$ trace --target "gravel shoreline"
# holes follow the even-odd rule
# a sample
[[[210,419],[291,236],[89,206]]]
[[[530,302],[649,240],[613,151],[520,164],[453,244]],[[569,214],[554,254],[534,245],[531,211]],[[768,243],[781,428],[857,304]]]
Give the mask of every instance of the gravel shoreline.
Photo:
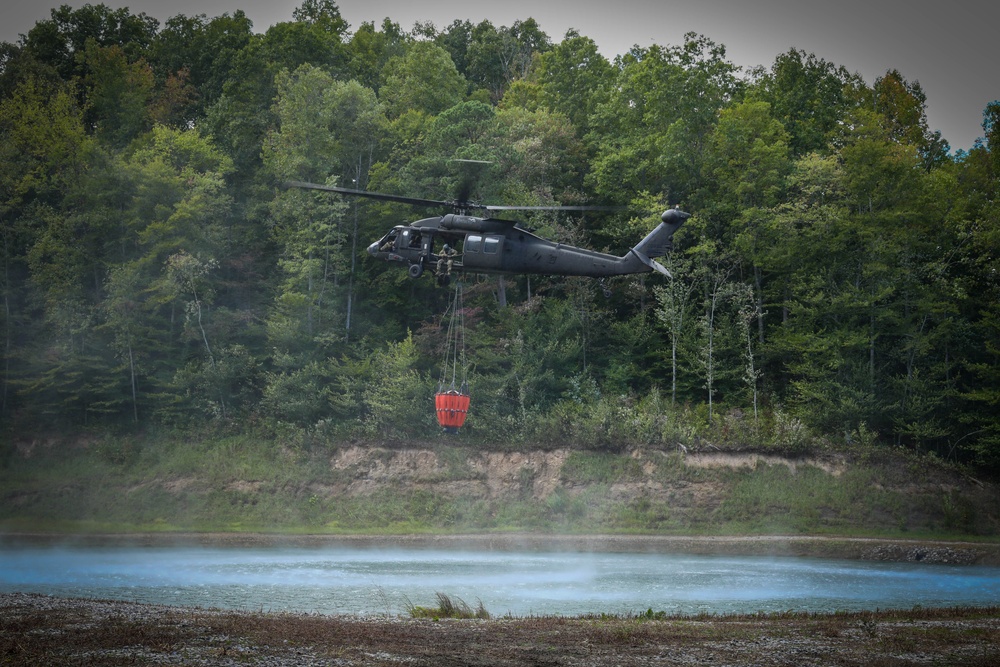
[[[236,612],[215,609],[183,608],[115,601],[59,598],[30,594],[0,594],[0,665],[175,665],[275,667],[441,665],[629,667],[636,665],[825,665],[856,666],[957,665],[981,667],[1000,665],[1000,608],[924,609],[889,612],[676,617],[536,617],[483,620],[423,619]]]

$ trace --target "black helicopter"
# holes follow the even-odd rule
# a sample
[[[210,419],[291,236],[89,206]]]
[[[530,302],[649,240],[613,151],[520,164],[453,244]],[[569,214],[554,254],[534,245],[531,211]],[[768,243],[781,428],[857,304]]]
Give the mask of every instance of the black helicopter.
[[[285,187],[304,188],[421,206],[451,209],[452,213],[423,219],[395,227],[379,240],[368,246],[367,253],[378,259],[407,266],[410,278],[420,278],[428,267],[437,277],[440,284],[447,284],[452,271],[478,273],[583,276],[599,278],[656,271],[670,278],[668,270],[655,260],[671,248],[671,237],[690,215],[676,208],[662,212],[660,224],[626,254],[620,257],[551,241],[537,236],[517,222],[491,217],[495,211],[574,211],[617,210],[613,207],[579,206],[489,206],[461,199],[448,201],[414,198],[296,181],[286,183]],[[482,211],[487,217],[471,215]]]

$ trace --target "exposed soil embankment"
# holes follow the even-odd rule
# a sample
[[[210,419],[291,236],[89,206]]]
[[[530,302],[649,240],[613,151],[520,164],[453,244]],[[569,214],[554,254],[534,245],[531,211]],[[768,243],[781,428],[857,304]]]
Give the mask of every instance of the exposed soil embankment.
[[[0,472],[0,528],[18,532],[37,525],[62,532],[202,532],[356,534],[434,534],[771,535],[860,535],[988,541],[1000,538],[1000,486],[930,458],[894,450],[785,456],[772,453],[670,450],[636,447],[621,451],[572,449],[492,450],[451,441],[420,445],[313,444],[306,448],[277,440],[249,439],[187,442],[102,442],[69,447],[43,446],[21,449]],[[980,562],[987,556],[951,553],[943,547],[875,547],[842,542],[749,538],[735,547],[742,553],[792,553],[938,562]],[[671,545],[677,550],[688,544],[678,537]]]
[[[330,457],[331,484],[314,488],[321,498],[369,497],[390,488],[405,493],[424,492],[439,498],[472,499],[490,504],[530,503],[562,511],[564,519],[583,514],[592,521],[578,521],[563,532],[780,533],[897,533],[901,532],[1000,535],[1000,490],[996,485],[980,482],[959,471],[928,461],[891,455],[871,460],[851,460],[843,455],[789,457],[773,454],[736,452],[687,452],[637,448],[616,454],[568,449],[504,452],[455,449],[370,447],[355,446],[338,450]],[[947,560],[950,556],[939,554],[909,554],[905,557]]]

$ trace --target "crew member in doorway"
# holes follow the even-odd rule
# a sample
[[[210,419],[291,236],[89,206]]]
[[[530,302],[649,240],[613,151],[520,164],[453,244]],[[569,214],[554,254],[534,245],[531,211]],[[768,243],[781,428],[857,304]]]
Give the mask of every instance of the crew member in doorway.
[[[443,247],[441,252],[438,256],[436,271],[438,282],[443,285],[450,281],[450,275],[453,267],[454,259],[457,253],[447,242]]]

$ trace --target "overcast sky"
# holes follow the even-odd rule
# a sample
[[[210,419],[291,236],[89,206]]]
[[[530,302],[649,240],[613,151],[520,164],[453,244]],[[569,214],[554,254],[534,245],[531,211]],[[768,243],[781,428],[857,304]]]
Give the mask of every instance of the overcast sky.
[[[988,102],[1000,98],[1000,69],[996,48],[1000,18],[1000,3],[995,0],[838,0],[535,0],[495,0],[488,2],[465,0],[342,0],[336,3],[353,30],[367,20],[379,25],[386,16],[408,30],[417,21],[430,21],[442,29],[457,19],[478,22],[486,18],[498,27],[531,17],[555,43],[571,28],[593,39],[610,60],[637,44],[681,44],[685,32],[694,31],[726,46],[729,59],[741,67],[770,66],[778,54],[795,47],[862,75],[869,84],[890,69],[897,69],[909,81],[919,81],[926,95],[930,128],[940,130],[954,149],[968,149],[982,133],[982,112]],[[108,7],[127,7],[134,13],[143,12],[162,21],[178,14],[216,16],[242,9],[253,22],[256,31],[262,32],[275,23],[289,20],[299,0],[105,0]],[[64,4],[79,7],[87,3],[74,0],[4,0],[0,13],[0,41],[15,41],[39,20],[50,17],[51,8]]]

